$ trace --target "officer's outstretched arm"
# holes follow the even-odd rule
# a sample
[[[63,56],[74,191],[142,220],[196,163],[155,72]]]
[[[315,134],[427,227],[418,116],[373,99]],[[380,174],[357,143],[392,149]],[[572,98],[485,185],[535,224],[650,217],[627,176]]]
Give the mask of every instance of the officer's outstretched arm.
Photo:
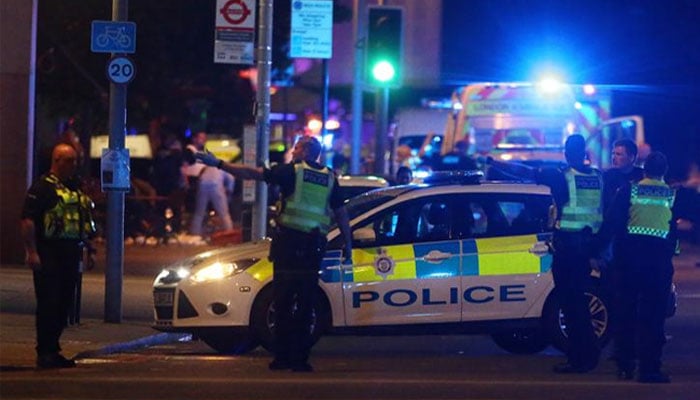
[[[349,224],[349,220],[347,212],[344,206],[333,210],[336,221],[343,237],[345,242],[345,246],[343,250],[345,261],[350,261],[352,254],[352,237],[350,228]]]
[[[213,154],[207,151],[202,152],[198,152],[194,154],[195,158],[201,161],[206,165],[216,167],[237,177],[242,179],[263,180],[263,169],[259,167],[252,167],[240,164],[235,164],[223,161],[214,156]]]

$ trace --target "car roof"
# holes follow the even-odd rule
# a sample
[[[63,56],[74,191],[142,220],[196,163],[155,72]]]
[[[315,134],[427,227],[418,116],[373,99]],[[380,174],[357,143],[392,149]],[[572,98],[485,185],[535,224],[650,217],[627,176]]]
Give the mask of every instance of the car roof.
[[[419,197],[436,194],[453,193],[510,193],[540,195],[550,195],[550,188],[547,186],[524,182],[498,181],[487,181],[475,184],[411,184],[375,190],[371,192],[377,194],[383,194],[392,197],[398,197],[407,194],[415,197]]]

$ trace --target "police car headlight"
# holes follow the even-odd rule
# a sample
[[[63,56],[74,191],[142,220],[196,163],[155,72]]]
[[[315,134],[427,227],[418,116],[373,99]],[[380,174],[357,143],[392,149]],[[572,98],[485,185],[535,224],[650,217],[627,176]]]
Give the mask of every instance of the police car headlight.
[[[189,269],[181,267],[176,269],[163,269],[155,279],[156,283],[169,284],[178,282],[186,278],[190,275]]]
[[[246,259],[244,260],[240,260],[233,262],[216,262],[199,270],[191,276],[191,279],[196,282],[203,282],[223,279],[235,274],[242,272],[259,260],[255,259]]]

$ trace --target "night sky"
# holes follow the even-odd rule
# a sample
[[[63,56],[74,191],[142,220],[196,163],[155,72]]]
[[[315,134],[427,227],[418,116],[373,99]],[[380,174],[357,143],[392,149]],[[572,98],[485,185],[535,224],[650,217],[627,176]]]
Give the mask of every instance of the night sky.
[[[624,0],[610,1],[588,0],[444,0],[443,51],[442,78],[445,85],[459,85],[474,81],[517,81],[536,80],[546,73],[553,73],[566,82],[606,84],[615,90],[613,115],[642,114],[645,118],[647,140],[656,149],[666,152],[673,162],[674,173],[684,169],[687,162],[700,156],[700,123],[696,120],[700,114],[700,0]]]

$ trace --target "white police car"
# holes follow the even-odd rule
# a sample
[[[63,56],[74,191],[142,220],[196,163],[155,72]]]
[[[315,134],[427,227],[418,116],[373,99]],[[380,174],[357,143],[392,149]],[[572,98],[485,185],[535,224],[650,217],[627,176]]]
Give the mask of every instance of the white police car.
[[[353,198],[347,204],[353,236],[353,264],[341,264],[341,239],[337,227],[328,233],[329,246],[319,273],[319,294],[315,310],[314,335],[353,333],[371,334],[454,333],[489,333],[500,347],[515,353],[537,352],[551,344],[563,350],[566,346],[566,324],[554,291],[547,241],[550,237],[553,202],[548,188],[532,184],[476,182],[471,174],[452,174],[442,181],[380,189]],[[269,241],[260,241],[204,253],[169,266],[154,281],[155,329],[192,333],[221,353],[243,353],[260,345],[271,349],[274,306],[272,302],[272,265],[267,259]],[[609,335],[609,305],[598,279],[592,275],[588,292],[591,314],[597,335],[604,343]]]

